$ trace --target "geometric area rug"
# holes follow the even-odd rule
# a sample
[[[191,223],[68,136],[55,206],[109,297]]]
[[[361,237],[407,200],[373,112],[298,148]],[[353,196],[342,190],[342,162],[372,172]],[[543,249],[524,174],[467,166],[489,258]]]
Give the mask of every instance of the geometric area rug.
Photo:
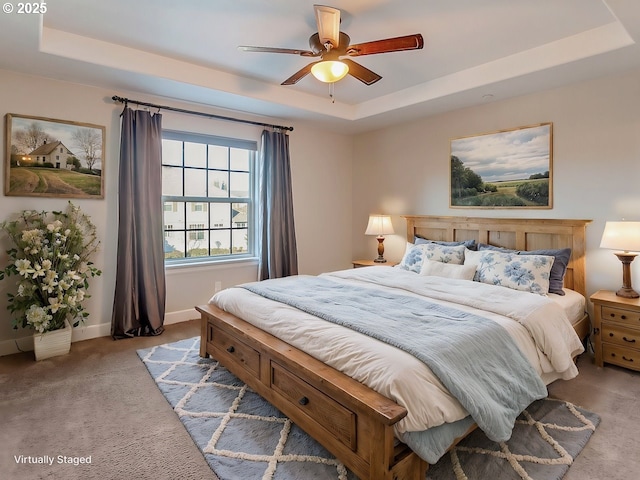
[[[161,391],[180,419],[213,471],[222,480],[356,480],[355,475],[320,445],[275,408],[214,360],[199,357],[199,336],[189,339],[141,350],[137,352]],[[478,429],[428,470],[426,480],[465,480],[480,479],[503,480],[558,480],[562,478],[575,458],[584,447],[600,420],[597,415],[563,401],[544,399],[532,403],[518,419],[510,441],[498,444],[489,440]]]
[[[216,361],[199,357],[199,336],[189,339],[137,351],[158,387],[174,410],[213,471],[220,480],[291,480],[306,479],[357,480],[356,476],[319,444],[293,423],[284,415]]]
[[[517,419],[511,438],[506,442],[497,443],[488,439],[483,432],[477,429],[439,460],[437,464],[429,468],[427,479],[447,480],[478,479],[523,480],[559,480],[564,476],[576,457],[584,447],[600,422],[599,416],[565,401],[547,398],[533,402]]]

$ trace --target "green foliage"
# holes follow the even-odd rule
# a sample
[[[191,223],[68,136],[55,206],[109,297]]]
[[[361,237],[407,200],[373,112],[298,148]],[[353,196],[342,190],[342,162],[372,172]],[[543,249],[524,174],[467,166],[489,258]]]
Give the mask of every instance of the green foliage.
[[[549,171],[545,171],[547,172],[534,174],[529,177],[529,179],[533,180],[538,179],[542,179],[549,178]]]
[[[516,194],[520,197],[540,205],[547,205],[549,200],[549,183],[547,179],[542,181],[522,183],[516,187]]]
[[[470,169],[464,166],[463,162],[456,156],[451,156],[451,191],[452,198],[461,198],[483,192],[484,190],[484,184],[481,177]]]
[[[522,199],[508,194],[496,194],[494,195],[484,195],[468,197],[461,199],[455,203],[455,205],[462,206],[481,206],[485,207],[498,206],[505,206],[509,207],[516,206],[525,206],[526,204]]]
[[[67,317],[71,322],[88,317],[82,302],[87,298],[88,278],[101,275],[101,271],[95,267],[89,259],[99,246],[95,227],[88,217],[70,202],[65,212],[39,212],[25,209],[15,219],[0,223],[0,229],[6,232],[16,247],[6,251],[11,261],[1,272],[0,280],[13,275],[17,276],[17,294],[8,294],[8,309],[14,316],[13,328],[31,326],[41,333],[62,328]]]

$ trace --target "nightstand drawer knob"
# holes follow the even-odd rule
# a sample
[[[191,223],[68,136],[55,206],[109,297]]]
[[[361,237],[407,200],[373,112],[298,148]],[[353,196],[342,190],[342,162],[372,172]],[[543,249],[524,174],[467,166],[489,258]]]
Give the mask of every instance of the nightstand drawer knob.
[[[623,320],[627,318],[626,315],[621,315],[621,319],[623,319]]]
[[[637,341],[634,339],[629,339],[625,336],[624,335],[623,340],[629,343],[634,343]]]
[[[230,353],[234,353],[235,351],[235,350],[234,346],[230,346],[225,350]]]

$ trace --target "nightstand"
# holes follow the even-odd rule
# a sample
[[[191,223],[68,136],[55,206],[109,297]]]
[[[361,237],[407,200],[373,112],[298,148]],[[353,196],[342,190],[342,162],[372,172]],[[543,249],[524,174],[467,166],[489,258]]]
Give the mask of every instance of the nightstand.
[[[593,333],[596,365],[602,367],[606,362],[634,370],[640,371],[640,299],[634,299],[619,297],[612,291],[601,290],[593,294],[590,298],[594,305],[594,320]]]
[[[396,266],[398,262],[387,261],[386,263],[375,262],[372,260],[353,260],[352,263],[354,268],[364,267],[369,266],[387,266],[391,267]]]

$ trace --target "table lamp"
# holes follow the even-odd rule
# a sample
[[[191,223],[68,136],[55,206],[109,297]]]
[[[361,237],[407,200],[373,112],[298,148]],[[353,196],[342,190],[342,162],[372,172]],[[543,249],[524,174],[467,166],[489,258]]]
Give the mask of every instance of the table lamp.
[[[373,261],[377,263],[385,263],[387,260],[383,257],[384,251],[384,235],[393,234],[394,232],[390,216],[386,215],[370,215],[367,227],[364,235],[376,235],[378,243],[378,257]]]
[[[605,225],[600,247],[609,249],[618,250],[615,254],[622,263],[623,269],[623,285],[615,294],[625,298],[639,298],[640,294],[633,290],[631,283],[631,276],[630,265],[640,250],[640,222],[612,221],[607,221]]]

